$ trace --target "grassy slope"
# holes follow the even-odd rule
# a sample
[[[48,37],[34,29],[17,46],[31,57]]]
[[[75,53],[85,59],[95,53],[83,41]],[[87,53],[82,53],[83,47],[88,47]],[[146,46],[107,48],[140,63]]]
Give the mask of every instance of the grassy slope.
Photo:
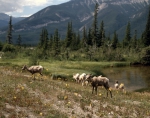
[[[31,80],[31,75],[25,71],[21,73],[21,67],[24,63],[26,64],[27,60],[22,60],[22,62],[18,60],[13,60],[12,63],[20,66],[4,65],[3,67],[1,63],[0,70],[0,117],[27,117],[60,118],[68,118],[66,117],[79,118],[84,117],[88,118],[111,117],[120,117],[118,116],[127,117],[145,117],[150,116],[150,99],[149,101],[150,94],[145,92],[145,93],[130,92],[124,91],[125,92],[114,90],[112,88],[113,98],[106,98],[106,92],[104,88],[98,87],[98,95],[91,95],[91,86],[84,87],[80,85],[75,83],[74,81],[70,81],[52,80],[50,75],[47,73],[60,73],[64,74],[68,73],[70,75],[76,71],[83,70],[89,72],[88,68],[91,62],[78,62],[80,64],[76,65],[77,62],[43,62],[39,63],[45,67],[45,74],[43,77],[44,81],[40,81],[40,77],[38,74],[36,75],[37,79],[36,81]],[[104,63],[99,63],[93,62],[92,66],[95,64],[99,64],[101,67]],[[2,64],[7,61],[1,61]],[[108,63],[109,66],[113,64]],[[104,64],[107,65],[107,63]]]

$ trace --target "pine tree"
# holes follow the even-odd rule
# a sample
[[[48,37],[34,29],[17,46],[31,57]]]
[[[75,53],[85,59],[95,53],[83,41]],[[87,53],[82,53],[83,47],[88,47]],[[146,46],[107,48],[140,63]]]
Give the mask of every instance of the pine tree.
[[[142,40],[145,47],[150,45],[150,7],[149,10],[148,17],[147,21],[145,31],[144,31]]]
[[[132,48],[136,48],[137,46],[137,32],[136,29],[133,37],[131,41],[131,46]]]
[[[112,48],[115,49],[117,48],[118,42],[118,35],[117,35],[115,30],[114,35],[112,41]]]
[[[129,46],[130,47],[131,38],[130,29],[130,23],[129,21],[126,28],[126,32],[125,37],[123,41],[123,47],[125,47]]]
[[[40,36],[40,41],[38,45],[38,49],[40,49],[38,53],[41,53],[41,58],[43,56],[44,59],[46,59],[48,55],[49,44],[48,33],[47,29],[43,28],[42,31],[41,35]]]
[[[60,53],[60,40],[59,36],[58,29],[56,29],[55,32],[54,36],[53,45],[54,56],[58,56]]]
[[[87,44],[91,46],[92,46],[92,39],[91,28],[89,28],[88,35]]]
[[[48,45],[48,49],[51,51],[52,50],[53,42],[53,35],[51,35],[49,41]]]
[[[104,26],[104,22],[102,21],[100,25],[99,35],[98,46],[99,47],[103,45],[104,45],[105,42],[104,38],[105,40],[105,33]]]
[[[19,34],[18,36],[16,44],[17,42],[17,46],[21,47],[21,41],[22,43],[21,36]]]
[[[9,24],[8,29],[6,42],[9,44],[12,44],[12,16],[10,16]]]
[[[65,41],[65,46],[66,48],[70,48],[70,47],[72,40],[72,23],[73,22],[69,23],[68,22],[67,33]]]
[[[87,45],[87,35],[85,25],[83,29],[82,42],[81,40],[82,44],[81,44],[84,49]]]
[[[97,20],[98,12],[98,4],[97,2],[95,6],[94,17],[92,29],[92,45],[97,46],[98,44],[97,45],[98,39],[98,24]]]
[[[47,29],[44,29],[44,35],[43,40],[44,38],[43,46],[44,47],[42,47],[44,52],[46,52],[48,49],[48,41],[49,43],[48,33]]]

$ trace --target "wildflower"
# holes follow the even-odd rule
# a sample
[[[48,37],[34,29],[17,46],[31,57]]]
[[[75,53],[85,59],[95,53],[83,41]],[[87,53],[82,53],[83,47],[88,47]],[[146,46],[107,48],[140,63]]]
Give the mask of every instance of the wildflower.
[[[109,92],[110,91],[113,89],[109,88]]]
[[[68,99],[68,96],[64,96],[64,100]]]
[[[16,96],[14,96],[14,99],[16,99]]]
[[[66,87],[68,87],[68,84],[66,84]]]
[[[22,85],[21,89],[24,90],[24,87]]]
[[[99,96],[103,95],[101,94],[100,92]]]
[[[40,116],[44,115],[42,114],[44,113],[40,112]]]
[[[74,93],[75,96],[79,95],[77,94],[79,93]]]

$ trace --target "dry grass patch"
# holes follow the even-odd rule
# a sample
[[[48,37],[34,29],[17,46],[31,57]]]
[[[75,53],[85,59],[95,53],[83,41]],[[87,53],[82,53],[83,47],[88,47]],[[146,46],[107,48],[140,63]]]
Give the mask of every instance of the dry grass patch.
[[[141,93],[122,91],[112,90],[113,98],[106,97],[106,89],[99,87],[98,90],[98,95],[92,94],[92,87],[90,86],[85,87],[72,81],[52,80],[49,75],[44,75],[44,82],[39,79],[35,80],[35,81],[31,79],[30,73],[26,72],[21,73],[20,67],[0,66],[0,75],[1,73],[0,80],[0,117],[4,118],[7,117],[19,117],[23,118],[27,117],[32,118],[34,117],[39,118],[43,117],[44,118],[68,118],[72,117],[77,118],[81,118],[81,117],[85,118],[114,117],[150,117],[150,93]],[[30,76],[23,76],[28,75]]]

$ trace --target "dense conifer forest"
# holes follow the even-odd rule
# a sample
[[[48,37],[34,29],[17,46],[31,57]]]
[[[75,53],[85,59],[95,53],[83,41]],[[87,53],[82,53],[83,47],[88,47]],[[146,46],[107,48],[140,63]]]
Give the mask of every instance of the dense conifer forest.
[[[96,4],[95,7],[93,22],[92,26],[89,28],[83,27],[82,30],[82,35],[81,32],[75,32],[73,26],[73,22],[72,21],[68,22],[66,37],[63,39],[61,39],[59,32],[57,28],[55,29],[54,34],[49,34],[47,29],[45,28],[42,29],[41,34],[36,34],[40,36],[38,45],[32,47],[28,45],[22,44],[21,37],[21,35],[19,35],[16,42],[13,41],[12,33],[12,17],[10,17],[10,21],[9,21],[7,34],[5,43],[0,42],[0,47],[2,58],[14,58],[18,57],[21,58],[28,57],[31,62],[31,64],[37,64],[40,59],[66,60],[77,61],[127,61],[132,63],[130,64],[140,64],[149,65],[150,63],[150,9],[147,18],[147,22],[145,28],[145,30],[142,34],[140,38],[137,38],[137,33],[138,29],[134,31],[134,35],[135,36],[131,37],[131,27],[130,20],[126,26],[125,36],[123,40],[118,39],[118,35],[115,30],[114,33],[113,37],[109,37],[111,36],[105,34],[105,20],[100,23],[99,23],[97,18],[98,12],[98,4]]]

